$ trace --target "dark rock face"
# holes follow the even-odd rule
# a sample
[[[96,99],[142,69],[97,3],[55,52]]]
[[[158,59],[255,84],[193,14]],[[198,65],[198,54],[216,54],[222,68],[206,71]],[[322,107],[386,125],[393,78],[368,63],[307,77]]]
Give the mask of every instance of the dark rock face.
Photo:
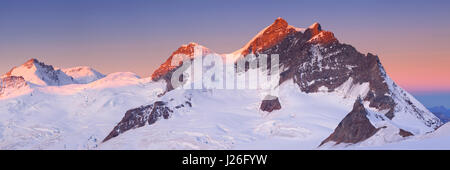
[[[270,96],[268,97],[266,97],[262,102],[260,106],[260,110],[264,111],[271,112],[275,110],[279,110],[281,109],[281,105],[279,101],[278,97]]]
[[[351,86],[368,82],[369,90],[361,100],[369,102],[370,107],[380,110],[386,111],[385,117],[392,119],[395,115],[398,104],[397,100],[393,99],[407,100],[404,94],[398,94],[391,91],[390,86],[386,80],[388,78],[378,56],[368,53],[367,55],[359,53],[353,46],[341,43],[335,38],[333,33],[328,31],[323,30],[320,24],[316,23],[304,30],[299,30],[289,25],[285,20],[278,18],[257,37],[250,42],[240,51],[241,55],[252,54],[256,54],[255,60],[258,60],[258,54],[267,54],[270,62],[272,53],[279,55],[280,68],[281,68],[279,85],[288,80],[293,80],[300,88],[302,92],[311,93],[318,92],[320,87],[325,87],[330,92],[332,92],[345,83],[351,80]],[[181,67],[176,67],[168,66],[175,54],[185,54],[192,57],[194,45],[183,46],[173,53],[171,57],[152,75],[153,80],[157,81],[162,79],[166,81],[166,92],[172,90],[171,77],[173,72]],[[409,111],[416,115],[417,118],[424,120],[427,126],[434,127],[442,123],[437,119],[428,119],[422,116],[425,112],[415,106],[411,102]],[[249,63],[254,61],[245,61],[245,71],[249,70]],[[239,58],[235,65],[240,62],[244,58]],[[267,68],[271,69],[271,63],[268,62]],[[392,88],[398,87],[394,82]],[[183,75],[177,79],[183,80]]]
[[[399,135],[403,137],[413,136],[414,135],[410,132],[402,129],[399,130]]]
[[[386,74],[378,57],[370,53],[366,55],[360,53],[352,46],[340,43],[331,32],[322,30],[320,24],[317,23],[312,26],[303,32],[292,32],[287,35],[275,45],[256,51],[256,53],[271,55],[272,54],[279,54],[280,67],[286,68],[280,74],[280,84],[291,79],[299,86],[301,90],[307,93],[311,93],[318,92],[319,88],[323,86],[327,88],[330,93],[352,77],[352,84],[359,84],[368,82],[370,90],[363,100],[370,102],[370,106],[381,110],[388,110],[387,117],[393,119],[396,104],[392,98],[392,94],[385,80]]]
[[[110,139],[117,136],[126,131],[144,126],[147,124],[149,125],[153,124],[162,118],[169,119],[175,108],[176,109],[180,109],[187,106],[192,107],[189,97],[188,100],[181,104],[174,106],[173,109],[169,107],[167,102],[157,101],[152,104],[133,109],[127,111],[122,119],[114,128],[104,139],[103,142],[105,142]]]
[[[354,144],[365,140],[372,136],[379,130],[372,125],[367,117],[367,112],[359,98],[355,103],[352,110],[339,124],[331,135],[322,142],[319,146],[320,146],[328,142],[333,141],[337,144],[344,143],[350,143]]]
[[[117,136],[122,133],[126,131],[144,126],[147,122],[150,125],[156,122],[159,118],[163,117],[164,119],[168,119],[170,115],[173,111],[168,107],[166,105],[167,103],[160,101],[158,101],[152,104],[133,109],[127,111],[122,119],[114,128],[109,134],[103,141],[104,142],[112,138]]]
[[[157,81],[158,80],[160,79],[171,71],[179,67],[182,63],[182,61],[174,65],[172,65],[172,61],[176,55],[181,54],[188,56],[192,58],[194,54],[194,47],[197,45],[193,43],[191,43],[188,45],[179,47],[176,51],[174,51],[171,55],[164,63],[160,65],[160,67],[153,72],[151,76],[153,80]]]
[[[27,84],[23,77],[19,76],[7,76],[9,77],[0,78],[0,89],[9,88],[16,88],[26,86]]]

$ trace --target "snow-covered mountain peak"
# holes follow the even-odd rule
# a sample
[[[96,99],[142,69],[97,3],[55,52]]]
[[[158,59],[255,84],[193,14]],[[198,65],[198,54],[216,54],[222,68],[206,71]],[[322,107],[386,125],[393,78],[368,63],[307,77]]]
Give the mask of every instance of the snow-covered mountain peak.
[[[316,44],[326,44],[332,42],[337,41],[332,32],[322,30],[321,25],[317,22],[314,23],[307,28],[299,28],[289,25],[285,19],[279,17],[270,25],[262,30],[255,36],[245,45],[240,49],[232,53],[234,55],[246,55],[252,53],[260,53],[275,46],[280,44],[284,40],[288,37],[293,37],[297,34],[305,34],[307,39],[310,42]]]
[[[194,57],[194,49],[197,48],[201,49],[204,54],[210,53],[211,51],[207,48],[194,42],[190,42],[189,44],[184,44],[180,46],[177,50],[173,52],[171,56],[177,55],[178,54],[182,54],[186,55],[190,57]]]
[[[443,123],[433,115],[408,93],[396,85],[387,75],[378,57],[371,54],[363,55],[350,45],[340,43],[331,32],[323,30],[319,23],[315,23],[302,31],[290,26],[282,18],[278,18],[270,25],[261,31],[242,48],[231,54],[244,55],[252,53],[269,55],[274,54],[279,55],[280,66],[283,70],[280,75],[279,85],[288,82],[294,82],[302,92],[313,95],[320,93],[336,93],[341,94],[343,100],[354,102],[356,98],[360,98],[364,104],[368,114],[355,114],[359,109],[354,112],[348,109],[347,114],[356,119],[348,119],[343,122],[363,121],[372,123],[374,127],[379,128],[380,135],[373,135],[372,131],[362,135],[366,137],[346,141],[352,143],[358,143],[373,136],[395,136],[395,138],[387,139],[392,141],[409,135],[418,135],[431,132]],[[259,110],[282,112],[286,111],[283,102],[287,101],[282,96],[273,101],[261,101]],[[171,72],[168,71],[158,75],[166,81],[166,92],[173,90],[170,84]],[[343,136],[352,135],[350,131],[344,129],[338,132]],[[330,139],[339,143],[341,137]],[[375,137],[370,140],[380,140]],[[171,67],[170,71],[177,68]],[[358,106],[362,106],[360,101]],[[389,128],[381,128],[385,126]]]
[[[72,77],[67,75],[59,69],[55,69],[52,65],[46,65],[45,63],[41,62],[34,58],[32,58],[23,64],[12,69],[9,72],[2,76],[3,77],[16,76],[20,76],[24,78],[28,82],[38,85],[44,86],[46,85],[55,86],[71,84],[75,83]]]
[[[79,67],[75,67],[62,69],[63,72],[74,79],[79,83],[86,84],[95,81],[104,77],[106,76],[90,67],[86,66],[77,66]]]
[[[191,48],[197,46],[199,46],[199,44],[195,42],[188,42],[190,43],[181,45],[180,49],[182,47],[186,48],[187,47]]]

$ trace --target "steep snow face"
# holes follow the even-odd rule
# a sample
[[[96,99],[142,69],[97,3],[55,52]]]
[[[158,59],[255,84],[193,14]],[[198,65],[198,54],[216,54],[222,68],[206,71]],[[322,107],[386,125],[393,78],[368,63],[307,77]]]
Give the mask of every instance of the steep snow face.
[[[83,84],[91,83],[92,82],[102,78],[106,76],[103,74],[89,67],[85,66],[81,66],[79,67],[75,67],[62,69],[62,70],[66,75],[70,76],[77,82]]]
[[[72,77],[69,76],[60,70],[56,70],[50,65],[46,65],[42,63],[35,59],[31,59],[24,64],[20,66],[14,68],[1,77],[14,76],[20,76],[24,78],[28,82],[38,85],[43,86],[47,85],[52,86],[57,86],[71,84],[75,83]]]

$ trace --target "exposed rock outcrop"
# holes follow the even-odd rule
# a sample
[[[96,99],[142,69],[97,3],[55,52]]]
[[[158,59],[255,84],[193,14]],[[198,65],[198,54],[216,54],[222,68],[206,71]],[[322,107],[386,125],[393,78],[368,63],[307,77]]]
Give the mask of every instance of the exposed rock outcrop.
[[[363,101],[368,101],[370,107],[385,111],[385,115],[390,119],[394,117],[396,113],[402,110],[406,110],[418,118],[425,122],[427,126],[435,128],[443,124],[440,120],[431,116],[427,110],[420,109],[415,103],[407,102],[411,100],[405,92],[389,79],[380,61],[379,57],[370,53],[365,55],[358,52],[355,48],[350,45],[340,43],[334,36],[332,32],[324,31],[319,23],[315,23],[303,31],[295,31],[284,36],[284,38],[274,45],[259,49],[256,53],[271,55],[272,54],[278,54],[281,69],[279,85],[288,80],[293,80],[300,88],[302,92],[311,93],[319,92],[319,88],[324,89],[329,92],[335,91],[345,83],[351,80],[349,87],[361,84],[368,83],[368,89],[366,94],[359,94]],[[253,51],[248,49],[242,51]],[[270,69],[270,62],[268,67]]]
[[[275,22],[263,30],[252,40],[241,49],[240,54],[244,56],[251,53],[256,53],[260,52],[277,44],[289,35],[297,32],[296,28],[292,26],[288,25],[288,24],[285,20],[281,18],[278,18],[274,21]]]
[[[260,110],[268,112],[271,112],[275,110],[279,110],[281,109],[281,105],[279,101],[278,97],[272,96],[266,96],[262,102],[260,106]]]
[[[35,84],[42,85],[57,86],[77,83],[72,77],[67,75],[59,69],[55,69],[53,66],[44,64],[43,62],[39,62],[38,60],[33,58],[29,60],[25,63],[20,66],[12,68],[9,72],[1,77],[17,76],[21,76],[27,81]]]
[[[345,143],[349,143],[354,144],[365,140],[374,135],[379,129],[375,128],[371,123],[367,117],[367,112],[363,105],[361,99],[356,100],[352,110],[339,124],[331,135],[322,142],[319,146],[321,146],[326,143],[332,141],[336,144]]]
[[[401,129],[399,131],[399,135],[403,137],[414,136],[411,132]]]
[[[127,111],[121,121],[120,121],[103,141],[104,142],[112,138],[117,136],[122,133],[131,129],[141,127],[148,123],[150,125],[156,122],[159,118],[163,117],[164,119],[168,119],[170,115],[173,111],[168,107],[166,105],[167,103],[161,101],[157,101],[152,104],[133,109]]]
[[[83,84],[87,84],[103,78],[105,77],[105,75],[97,71],[92,68],[85,66],[80,66],[78,67],[68,68],[62,69],[63,72],[69,76],[70,76],[78,83]]]

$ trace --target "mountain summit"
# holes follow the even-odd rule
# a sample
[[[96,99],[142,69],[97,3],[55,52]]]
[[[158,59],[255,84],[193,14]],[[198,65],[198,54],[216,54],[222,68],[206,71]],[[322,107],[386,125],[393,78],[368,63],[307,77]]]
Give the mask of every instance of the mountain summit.
[[[55,70],[52,65],[47,65],[42,62],[39,62],[36,58],[32,58],[20,66],[14,68],[1,77],[16,76],[23,77],[27,81],[34,84],[39,85],[44,85],[57,86],[62,85],[73,84],[74,82],[73,78],[67,75],[59,69]]]
[[[170,85],[172,72],[177,69],[178,65],[168,66],[175,54],[182,53],[192,57],[194,47],[198,44],[184,45],[172,54],[152,75],[154,81],[166,83],[166,89],[157,102],[164,103],[165,109],[170,110],[163,119],[169,119],[181,109],[191,110],[182,102],[190,102],[189,106],[195,106],[202,109],[195,112],[207,112],[212,114],[216,108],[236,108],[232,112],[244,113],[248,110],[234,106],[242,106],[249,104],[253,108],[253,103],[247,101],[259,100],[259,110],[252,110],[252,113],[259,112],[274,114],[278,116],[295,113],[298,117],[307,116],[303,119],[296,120],[294,125],[289,124],[284,126],[305,126],[307,130],[300,128],[296,130],[303,134],[306,130],[322,140],[314,142],[315,146],[330,147],[329,143],[340,144],[359,144],[379,142],[384,143],[406,139],[411,136],[425,134],[433,131],[442,125],[442,122],[411,95],[397,85],[386,73],[378,57],[370,53],[362,54],[350,45],[340,43],[330,31],[323,30],[319,23],[315,23],[307,28],[298,28],[291,26],[282,18],[277,18],[272,24],[262,30],[240,49],[230,54],[236,55],[259,54],[279,54],[279,63],[281,70],[279,85],[280,94],[272,100],[264,100],[259,93],[228,91],[233,94],[224,93],[218,96],[207,96],[190,91],[176,90]],[[154,118],[149,124],[154,124],[161,115],[157,112],[141,108],[152,108],[153,104],[145,106],[128,111],[123,119],[124,122],[119,123],[105,140],[106,141],[136,127],[143,127],[146,123],[134,124],[132,120],[139,120],[143,114]],[[279,132],[281,127],[268,123],[256,127],[257,130],[284,133],[295,133],[293,132]],[[318,123],[317,126],[323,126],[316,120],[323,120],[333,127],[325,131],[319,130],[314,127],[307,127],[311,124]],[[340,107],[318,113],[309,110],[315,110],[328,107],[335,102],[344,103],[345,109]],[[316,99],[312,96],[324,96],[318,101],[311,105],[302,105]],[[325,96],[332,96],[337,97],[330,101]],[[215,107],[211,100],[222,104]],[[234,65],[242,58],[236,58]],[[251,93],[243,96],[239,93]],[[337,110],[344,109],[344,114]],[[195,94],[198,96],[186,98]],[[239,100],[234,96],[240,96]],[[228,101],[240,101],[234,103]],[[226,113],[231,115],[231,111]],[[309,120],[314,116],[314,120]]]
[[[33,58],[27,61],[23,64],[19,66],[13,68],[8,72],[1,77],[4,78],[13,76],[22,78],[29,83],[41,86],[59,86],[71,84],[86,84],[105,77],[106,76],[93,69],[89,67],[84,66],[71,68],[61,69],[54,68],[52,65],[48,65]]]

